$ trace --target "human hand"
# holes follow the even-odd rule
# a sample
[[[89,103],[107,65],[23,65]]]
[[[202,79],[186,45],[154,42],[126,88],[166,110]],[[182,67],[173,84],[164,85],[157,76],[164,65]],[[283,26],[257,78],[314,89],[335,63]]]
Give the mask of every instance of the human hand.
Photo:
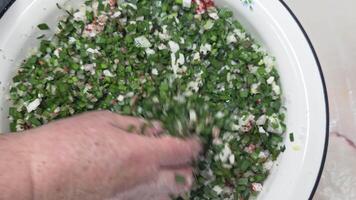
[[[195,139],[182,140],[167,136],[159,137],[148,137],[159,134],[162,130],[158,123],[154,123],[153,127],[149,127],[144,130],[144,134],[149,136],[139,135],[145,122],[141,119],[132,117],[121,116],[107,111],[99,111],[84,114],[67,119],[54,122],[39,128],[27,131],[27,138],[31,140],[31,167],[33,182],[34,199],[48,199],[52,200],[56,199],[117,200],[169,200],[171,195],[178,195],[189,190],[193,182],[193,171],[191,164],[198,156],[201,150],[201,144]],[[134,129],[135,133],[129,133],[127,129]]]

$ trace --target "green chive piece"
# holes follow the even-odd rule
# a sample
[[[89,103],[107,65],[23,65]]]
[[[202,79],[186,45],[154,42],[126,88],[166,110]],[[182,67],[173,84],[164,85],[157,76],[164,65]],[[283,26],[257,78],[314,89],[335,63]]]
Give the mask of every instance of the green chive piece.
[[[290,133],[289,136],[290,142],[294,142],[294,133]]]
[[[181,184],[182,185],[186,183],[186,181],[185,177],[179,174],[176,174],[175,176],[175,180],[177,184]]]
[[[38,24],[37,27],[41,30],[49,30],[50,29],[48,25],[45,23],[41,23],[43,24]]]

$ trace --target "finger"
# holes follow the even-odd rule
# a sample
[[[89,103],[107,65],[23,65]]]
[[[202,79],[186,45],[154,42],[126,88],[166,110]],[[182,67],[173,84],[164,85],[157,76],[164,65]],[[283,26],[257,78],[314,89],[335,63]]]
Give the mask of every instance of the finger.
[[[168,196],[170,195],[161,195],[157,196],[152,196],[147,199],[148,200],[170,200],[172,199]]]
[[[111,125],[117,128],[123,129],[124,130],[128,132],[146,135],[147,136],[159,136],[163,131],[163,129],[161,123],[157,121],[148,121],[142,118],[127,116],[120,115],[112,113],[114,114],[111,116]]]
[[[155,143],[156,147],[154,152],[156,156],[161,167],[178,166],[186,165],[197,159],[202,149],[201,144],[199,140],[195,138],[185,140],[166,136],[164,137],[155,139]]]
[[[157,183],[156,183],[160,194],[166,194],[176,196],[184,193],[188,191],[189,191],[192,186],[193,182],[193,170],[190,166],[186,168],[171,170],[161,170],[159,174],[158,173]]]
[[[91,118],[92,123],[96,123],[98,121],[104,121],[113,127],[121,129],[127,132],[146,135],[147,136],[159,136],[163,131],[163,129],[161,123],[157,121],[148,121],[142,118],[121,115],[108,111],[96,111],[94,112],[88,113],[88,117],[92,117]]]
[[[151,199],[154,200],[168,200],[172,199],[168,196],[164,195],[165,196],[159,196],[155,198]]]

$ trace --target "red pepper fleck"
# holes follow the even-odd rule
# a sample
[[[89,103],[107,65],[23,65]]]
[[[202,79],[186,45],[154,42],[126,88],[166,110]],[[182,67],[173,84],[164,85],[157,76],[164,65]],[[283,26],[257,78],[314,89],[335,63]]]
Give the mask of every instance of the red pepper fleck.
[[[113,99],[111,102],[112,105],[116,105],[118,102],[118,100],[117,99]]]
[[[245,151],[248,153],[253,153],[255,151],[256,147],[256,145],[252,144],[248,145],[250,146],[245,147]]]
[[[117,1],[115,0],[109,0],[109,4],[111,9],[115,8],[117,5]]]
[[[197,4],[196,13],[198,14],[202,14],[206,12],[209,8],[214,7],[215,7],[214,1],[212,0],[193,0],[193,2]]]
[[[64,66],[66,67],[63,68],[64,72],[68,73],[70,71],[68,67]]]
[[[249,120],[246,125],[242,126],[242,131],[245,132],[249,132],[253,127],[253,120]]]

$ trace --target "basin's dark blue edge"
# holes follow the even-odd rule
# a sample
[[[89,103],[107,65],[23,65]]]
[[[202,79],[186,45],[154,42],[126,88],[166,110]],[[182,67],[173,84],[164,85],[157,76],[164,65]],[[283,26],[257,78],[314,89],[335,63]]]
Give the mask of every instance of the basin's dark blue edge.
[[[0,18],[4,15],[8,8],[10,8],[10,6],[16,1],[14,0],[0,0]]]
[[[312,200],[314,196],[320,181],[324,167],[326,159],[329,141],[329,104],[327,90],[325,79],[323,73],[319,59],[310,39],[305,30],[296,16],[286,3],[282,0],[278,0],[288,11],[293,18],[303,33],[311,49],[318,67],[323,87],[325,105],[326,115],[326,127],[325,140],[323,156],[320,166],[319,172],[312,191],[309,197],[309,200]]]
[[[294,19],[297,24],[304,35],[311,49],[318,67],[323,87],[324,97],[326,108],[325,106],[326,114],[326,127],[325,140],[323,156],[318,175],[316,180],[312,191],[309,197],[309,200],[313,199],[313,197],[316,191],[321,178],[325,163],[328,148],[329,138],[329,105],[327,91],[325,80],[322,70],[321,65],[316,52],[314,48],[310,39],[305,30],[299,21],[296,16],[286,3],[282,0],[278,0],[286,9]],[[1,1],[0,2],[0,18],[4,15],[7,10],[15,1],[16,0],[3,0]]]

